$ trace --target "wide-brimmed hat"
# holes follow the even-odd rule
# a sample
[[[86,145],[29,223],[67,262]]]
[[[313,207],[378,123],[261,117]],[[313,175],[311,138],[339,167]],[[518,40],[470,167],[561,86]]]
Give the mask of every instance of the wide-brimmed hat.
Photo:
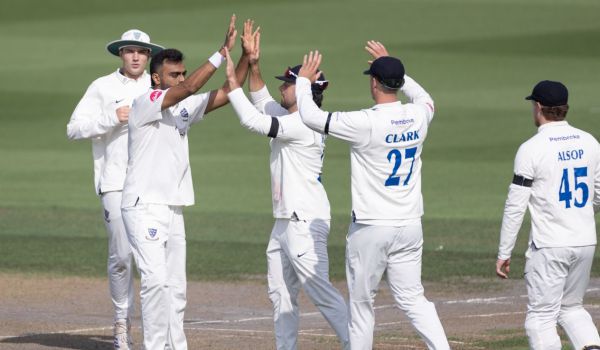
[[[121,48],[128,46],[133,46],[142,47],[150,49],[152,55],[156,54],[164,49],[164,47],[150,42],[150,38],[149,35],[142,31],[137,29],[131,29],[122,34],[121,39],[109,42],[106,47],[109,52],[115,56],[119,56],[119,52]]]

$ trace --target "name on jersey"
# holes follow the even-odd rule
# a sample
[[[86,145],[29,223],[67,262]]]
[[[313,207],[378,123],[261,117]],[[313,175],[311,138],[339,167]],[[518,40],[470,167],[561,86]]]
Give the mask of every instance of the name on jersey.
[[[582,159],[584,153],[583,149],[576,149],[578,150],[559,151],[558,154],[558,160],[561,161],[566,161],[571,160]]]
[[[388,134],[385,139],[386,143],[398,143],[416,140],[420,139],[419,138],[419,136],[418,131],[408,131],[408,132],[400,134]]]
[[[403,125],[410,124],[414,123],[414,119],[401,119],[399,120],[391,120],[391,125]]]
[[[579,139],[581,137],[578,135],[575,134],[571,135],[554,137],[549,137],[549,141],[553,142],[562,141],[566,141],[575,139]]]

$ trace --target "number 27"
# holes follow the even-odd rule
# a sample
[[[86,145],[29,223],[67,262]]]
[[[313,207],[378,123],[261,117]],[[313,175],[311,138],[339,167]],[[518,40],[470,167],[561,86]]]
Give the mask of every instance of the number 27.
[[[392,172],[389,176],[385,182],[385,186],[399,186],[400,182],[400,176],[395,176],[402,162],[402,154],[400,150],[396,149],[392,149],[387,156],[388,161],[391,162],[394,157],[394,164]],[[405,186],[407,185],[411,177],[416,154],[418,148],[416,147],[405,149],[405,159],[412,159],[409,172],[404,181],[402,185]]]

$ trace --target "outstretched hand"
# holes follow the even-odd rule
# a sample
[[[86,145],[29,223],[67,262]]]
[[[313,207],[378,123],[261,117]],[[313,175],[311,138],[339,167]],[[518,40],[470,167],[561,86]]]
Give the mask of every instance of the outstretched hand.
[[[376,59],[380,57],[387,56],[389,56],[388,52],[384,45],[380,42],[372,40],[368,41],[367,42],[367,46],[365,46],[365,50],[373,57],[373,60],[369,60],[368,63],[370,64]]]
[[[510,270],[510,264],[511,262],[510,258],[505,260],[501,259],[498,259],[496,263],[496,272],[497,276],[504,279],[508,279],[508,277]]]
[[[259,55],[260,29],[258,26],[253,32],[254,21],[249,19],[244,22],[244,29],[241,38],[243,54],[249,56],[251,63],[258,61]]]
[[[227,48],[225,48],[226,66],[226,74],[229,91],[233,91],[235,89],[240,87],[239,83],[237,79],[234,64],[232,59]]]
[[[322,60],[322,56],[317,49],[317,51],[310,51],[308,55],[304,55],[302,67],[299,71],[299,77],[304,77],[309,79],[313,84],[317,80],[321,73],[318,69]]]
[[[233,48],[235,44],[235,40],[237,33],[237,31],[235,27],[236,16],[234,13],[231,17],[228,29],[226,33],[225,40],[222,48],[226,48],[230,52]],[[223,52],[220,53],[224,54]]]

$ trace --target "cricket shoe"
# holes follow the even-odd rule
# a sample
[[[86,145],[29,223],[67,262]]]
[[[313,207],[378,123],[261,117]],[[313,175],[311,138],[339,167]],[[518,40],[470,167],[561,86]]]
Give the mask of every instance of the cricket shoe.
[[[113,330],[114,337],[113,344],[115,350],[130,350],[133,344],[131,340],[130,331],[131,326],[129,321],[125,319],[120,319],[115,322]]]

